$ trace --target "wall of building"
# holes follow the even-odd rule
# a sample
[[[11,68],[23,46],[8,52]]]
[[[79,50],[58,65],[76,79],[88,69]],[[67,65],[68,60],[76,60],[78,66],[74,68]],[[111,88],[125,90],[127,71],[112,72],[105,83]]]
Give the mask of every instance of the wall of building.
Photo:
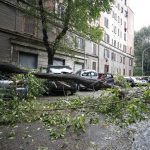
[[[77,63],[87,69],[91,69],[95,68],[95,70],[102,73],[106,70],[105,66],[108,65],[109,67],[109,72],[114,74],[119,73],[123,75],[123,71],[125,68],[125,75],[129,75],[129,71],[130,69],[132,74],[133,70],[133,66],[129,65],[129,59],[133,59],[133,48],[134,50],[133,43],[133,38],[134,34],[133,29],[133,13],[125,4],[124,6],[124,1],[117,0],[111,12],[107,13],[102,13],[100,20],[100,24],[104,29],[105,33],[109,34],[109,42],[104,39],[100,43],[99,45],[87,39],[84,39],[85,43],[84,48],[82,49],[75,48],[73,55],[69,54],[62,50],[61,52],[57,52],[54,58],[59,58],[65,60],[65,65],[71,66],[75,72],[76,68],[75,67]],[[38,56],[37,63],[38,68],[47,66],[47,53],[42,42],[42,36],[41,24],[39,20],[36,21],[34,34],[26,33],[24,30],[24,25],[25,15],[21,12],[15,8],[14,1],[7,1],[5,4],[4,1],[0,0],[0,20],[4,20],[0,22],[0,62],[9,62],[14,64],[19,65],[19,52],[25,52],[29,54],[34,54]],[[57,32],[61,29],[54,27],[51,23],[49,33],[49,41],[51,42],[56,38]],[[109,50],[109,57],[104,57],[104,53],[105,49]],[[122,6],[124,11],[128,11],[128,17],[124,16],[125,14],[120,11]],[[107,28],[104,23],[105,18],[110,20]],[[127,33],[127,37],[126,42],[123,38],[123,33]],[[123,51],[123,45],[127,45],[127,51]],[[111,55],[113,53],[115,53],[115,60],[112,60]],[[126,22],[127,29],[125,32],[124,22]],[[118,16],[122,19],[122,23],[118,20]],[[96,46],[96,50],[94,51],[93,47],[94,43]],[[114,12],[117,16],[117,19],[114,18]],[[123,62],[123,57],[125,57],[125,65]],[[114,33],[114,27],[116,27],[116,33]],[[114,44],[114,39],[116,41],[116,47]],[[131,54],[130,52],[131,48],[133,46]],[[119,48],[117,45],[119,41]],[[122,37],[120,36],[122,31]],[[8,3],[13,2],[13,4]],[[122,60],[119,59],[122,58]]]
[[[133,58],[134,42],[133,44],[134,38],[134,27],[133,29],[134,16],[132,11],[128,6],[128,1],[124,0],[123,1],[117,0],[116,0],[113,6],[111,11],[107,13],[102,13],[100,22],[100,26],[104,28],[104,34],[103,41],[100,42],[99,56],[99,60],[100,64],[99,65],[99,69],[102,73],[106,71],[104,66],[108,65],[109,67],[108,73],[109,72],[115,74],[119,73],[122,75],[133,75],[133,65],[131,62],[133,62]],[[104,51],[109,51],[109,57],[104,56]],[[116,59],[112,59],[112,55],[115,55]],[[130,48],[131,52],[128,52]],[[130,60],[130,64],[129,63]]]

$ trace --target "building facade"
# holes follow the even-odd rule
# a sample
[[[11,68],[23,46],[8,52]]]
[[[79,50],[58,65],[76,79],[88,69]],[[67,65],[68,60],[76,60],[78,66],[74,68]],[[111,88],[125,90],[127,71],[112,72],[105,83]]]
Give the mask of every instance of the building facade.
[[[100,49],[99,56],[101,64],[99,67],[100,72],[109,72],[113,74],[117,74],[118,73],[122,75],[130,76],[133,75],[133,71],[134,41],[134,14],[128,5],[127,0],[116,0],[113,6],[111,11],[108,13],[103,13],[100,20],[100,25],[105,28],[104,29],[104,37],[100,44]]]
[[[132,63],[133,61],[133,49],[134,51],[133,42],[134,33],[133,30],[133,13],[125,3],[124,0],[118,0],[112,9],[111,13],[103,13],[100,19],[99,24],[103,27],[105,32],[103,40],[99,43],[95,43],[79,36],[74,34],[77,45],[74,49],[73,55],[66,53],[65,50],[61,50],[56,53],[54,60],[54,65],[68,65],[72,67],[75,73],[79,69],[83,68],[95,70],[99,72],[109,72],[114,74],[119,73],[123,75],[132,75],[133,69]],[[17,0],[0,0],[0,57],[0,62],[6,62],[11,63],[15,65],[23,67],[36,68],[46,67],[48,62],[46,49],[44,47],[42,40],[42,36],[41,25],[40,21],[32,19],[27,16],[18,8],[17,4]],[[56,36],[57,28],[51,24],[51,29],[49,32],[49,41],[52,42]],[[49,3],[52,8],[52,3]],[[122,24],[120,23],[122,18]],[[122,11],[122,6],[123,8],[123,14]]]

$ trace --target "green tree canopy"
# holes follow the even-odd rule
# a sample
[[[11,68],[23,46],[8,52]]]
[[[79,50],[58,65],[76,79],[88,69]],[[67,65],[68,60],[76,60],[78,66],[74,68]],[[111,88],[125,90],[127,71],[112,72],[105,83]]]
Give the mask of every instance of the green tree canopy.
[[[145,54],[144,55],[143,63],[144,63],[143,67],[144,71],[143,69],[145,75],[150,75],[150,58],[149,60],[150,52],[150,26],[142,28],[140,31],[135,32],[134,47],[135,45],[135,65],[134,74],[137,75],[141,75],[142,73],[142,54]],[[145,49],[146,51],[144,53],[143,52]]]
[[[29,2],[24,0],[18,0],[19,2],[24,3],[24,7],[26,5],[25,9],[33,13],[31,14],[38,17],[39,17],[41,21],[42,25],[43,37],[43,41],[46,49],[48,53],[48,64],[52,64],[54,55],[58,49],[60,45],[61,41],[68,31],[76,33],[80,35],[93,41],[99,41],[102,37],[103,29],[98,24],[97,26],[93,23],[98,19],[99,19],[101,11],[102,12],[109,11],[114,0],[30,0]],[[59,31],[53,43],[49,44],[48,39],[48,28],[51,23],[57,24],[59,27]],[[54,7],[50,9],[47,7],[47,1],[48,1],[54,4],[53,6],[59,6],[57,11],[55,7]]]

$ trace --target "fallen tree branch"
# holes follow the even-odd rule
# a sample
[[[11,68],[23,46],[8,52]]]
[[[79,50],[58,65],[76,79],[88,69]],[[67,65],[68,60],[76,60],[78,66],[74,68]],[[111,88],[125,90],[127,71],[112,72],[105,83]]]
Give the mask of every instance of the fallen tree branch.
[[[53,81],[72,81],[76,83],[81,84],[87,87],[88,88],[97,90],[102,89],[111,88],[112,86],[102,81],[94,79],[89,79],[82,77],[72,74],[56,74],[40,73],[34,73],[35,76],[39,78],[52,80]]]

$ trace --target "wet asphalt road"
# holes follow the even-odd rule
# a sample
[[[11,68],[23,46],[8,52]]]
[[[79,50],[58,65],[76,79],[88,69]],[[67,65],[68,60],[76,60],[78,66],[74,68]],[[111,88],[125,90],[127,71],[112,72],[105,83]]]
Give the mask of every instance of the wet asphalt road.
[[[66,100],[76,97],[80,97],[78,98],[83,97],[87,97],[85,96],[89,97],[87,96],[94,97],[98,97],[102,91],[103,90],[98,90],[100,91],[79,91],[72,95],[66,96],[63,95],[63,93],[58,93],[58,95],[52,96],[43,96],[38,98],[38,100],[43,101],[44,100],[52,102],[57,100],[64,99],[68,99]]]

